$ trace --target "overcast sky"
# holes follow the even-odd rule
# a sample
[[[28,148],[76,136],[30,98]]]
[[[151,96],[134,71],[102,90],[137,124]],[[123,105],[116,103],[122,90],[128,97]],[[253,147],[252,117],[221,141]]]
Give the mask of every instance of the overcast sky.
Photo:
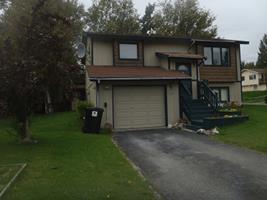
[[[218,35],[223,38],[239,40],[246,40],[250,41],[250,45],[242,45],[242,60],[248,62],[257,60],[257,56],[259,43],[264,34],[267,33],[267,0],[199,0],[200,6],[204,8],[209,9],[216,17],[216,22],[215,22],[218,27]],[[135,7],[141,16],[144,12],[145,8],[148,3],[158,2],[158,0],[133,0]],[[84,4],[87,9],[91,4],[91,0],[78,0]]]

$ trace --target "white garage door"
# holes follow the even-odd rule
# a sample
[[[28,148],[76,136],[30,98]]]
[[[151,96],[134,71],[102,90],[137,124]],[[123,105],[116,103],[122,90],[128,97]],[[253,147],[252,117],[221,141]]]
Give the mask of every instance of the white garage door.
[[[147,86],[149,87],[139,86],[134,87],[133,86],[125,87],[114,87],[114,127],[118,129],[121,128],[142,128],[157,127],[161,127],[165,126],[165,114],[164,87],[158,86]]]

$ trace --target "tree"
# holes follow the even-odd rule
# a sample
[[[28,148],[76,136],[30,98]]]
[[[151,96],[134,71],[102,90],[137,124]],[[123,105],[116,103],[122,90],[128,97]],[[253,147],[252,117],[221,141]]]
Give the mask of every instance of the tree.
[[[216,37],[217,33],[217,27],[213,24],[216,18],[207,10],[200,8],[199,4],[197,0],[166,0],[159,3],[154,16],[155,30],[157,34],[165,35],[170,36],[196,37],[208,38],[212,38]]]
[[[258,66],[267,67],[267,34],[265,34],[260,42],[258,57],[257,64]]]
[[[128,34],[140,32],[139,17],[135,8],[134,8],[132,0],[94,0],[91,7],[89,8],[87,13],[86,20],[89,30],[93,32],[115,33]]]
[[[149,34],[153,33],[153,32],[155,28],[154,19],[153,21],[153,16],[155,9],[156,4],[155,6],[155,4],[151,4],[149,3],[146,7],[144,16],[142,17],[140,21],[141,25],[141,32],[144,34]]]
[[[254,62],[243,62],[245,61],[241,62],[241,67],[244,68],[252,68],[256,67]]]
[[[72,74],[75,70],[76,61],[74,53],[74,43],[78,34],[80,34],[82,25],[80,21],[80,15],[82,8],[78,5],[76,0],[71,0],[67,1],[61,0],[31,0],[27,1],[13,0],[3,14],[1,22],[3,25],[2,33],[0,37],[0,91],[5,97],[9,104],[9,108],[16,116],[20,125],[19,133],[22,141],[31,142],[31,137],[29,127],[29,119],[36,105],[40,103],[47,92],[56,91],[60,88],[64,89],[71,86],[72,80]]]

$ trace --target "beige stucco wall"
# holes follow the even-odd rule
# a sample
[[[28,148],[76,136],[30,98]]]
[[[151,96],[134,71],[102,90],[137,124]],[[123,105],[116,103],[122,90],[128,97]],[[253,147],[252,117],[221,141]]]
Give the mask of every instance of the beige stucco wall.
[[[157,58],[159,61],[159,66],[164,69],[168,70],[169,64],[168,58],[167,57],[165,58]]]
[[[168,127],[172,127],[174,124],[178,122],[179,118],[179,112],[180,114],[179,105],[179,88],[177,83],[172,83],[167,86],[167,100],[168,118]]]
[[[85,77],[86,76],[85,84],[86,98],[87,101],[93,103],[95,106],[96,104],[96,83],[89,80],[88,74],[86,71],[85,75],[86,73]]]
[[[242,86],[249,86],[258,85],[259,83],[259,78],[260,78],[258,73],[257,72],[248,70],[244,70],[242,73],[242,75],[245,79],[246,80],[242,81]],[[249,76],[251,75],[256,75],[256,79],[252,80],[249,80]]]
[[[160,62],[158,58],[156,57],[155,53],[158,52],[172,52],[187,51],[187,50],[189,47],[189,45],[182,44],[176,43],[157,42],[153,41],[154,42],[146,41],[144,43],[144,65],[147,66],[160,66]]]
[[[229,87],[230,102],[236,102],[240,104],[242,103],[241,86],[240,82],[236,82],[234,83],[210,83],[209,86],[212,87]]]
[[[112,92],[112,85],[108,83],[103,83],[105,84],[100,84],[99,93],[99,107],[103,108],[104,109],[104,113],[103,114],[101,126],[103,127],[105,123],[113,124],[113,108],[112,103],[113,105]],[[105,108],[104,105],[106,102],[107,106]]]
[[[242,86],[242,88],[243,92],[254,91],[263,91],[267,90],[267,85],[265,84],[261,84],[263,85],[254,85]]]
[[[93,64],[96,65],[113,65],[113,46],[112,41],[98,40],[94,39],[93,42]]]
[[[108,123],[113,124],[113,106],[112,89],[112,85],[120,86],[135,85],[159,85],[159,83],[155,81],[146,82],[142,81],[134,82],[126,81],[128,82],[102,82],[100,85],[99,90],[100,104],[99,106],[104,109],[104,111],[101,126],[103,127],[105,123]],[[174,125],[179,119],[179,98],[178,83],[176,82],[167,82],[169,83],[164,83],[162,84],[167,84],[167,99],[168,119],[168,125]],[[105,109],[104,104],[107,103],[107,107]]]

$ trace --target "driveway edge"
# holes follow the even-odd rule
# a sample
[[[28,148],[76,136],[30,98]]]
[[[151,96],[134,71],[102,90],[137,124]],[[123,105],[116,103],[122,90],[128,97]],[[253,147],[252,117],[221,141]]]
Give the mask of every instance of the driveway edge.
[[[163,200],[162,196],[158,193],[145,177],[140,168],[136,165],[135,164],[134,162],[127,157],[126,153],[124,153],[120,146],[118,144],[114,139],[115,138],[111,137],[111,140],[113,144],[117,147],[119,151],[123,156],[130,164],[133,168],[143,180],[144,181],[148,183],[149,188],[152,192],[157,200]]]

